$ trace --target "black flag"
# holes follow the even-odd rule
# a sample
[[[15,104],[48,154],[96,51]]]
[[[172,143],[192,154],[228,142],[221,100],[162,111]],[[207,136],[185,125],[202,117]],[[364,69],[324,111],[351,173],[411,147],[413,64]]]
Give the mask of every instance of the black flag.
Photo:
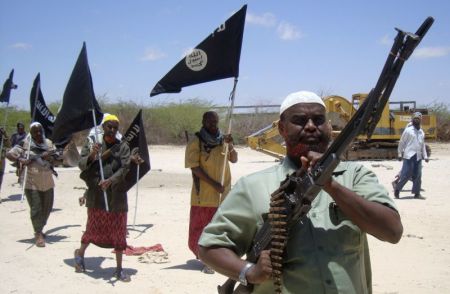
[[[14,69],[12,69],[7,80],[5,82],[3,86],[3,89],[0,95],[0,102],[4,102],[9,103],[10,97],[10,93],[12,89],[17,89],[17,85],[13,83],[13,81]]]
[[[47,106],[44,99],[42,91],[41,92],[40,74],[38,73],[33,83],[33,86],[30,95],[30,113],[32,122],[39,122],[42,126],[44,130],[46,137],[53,140],[52,137],[54,126],[55,117],[51,111]],[[59,140],[59,142],[54,142],[57,148],[63,148],[67,145],[71,138],[71,136],[65,137]]]
[[[245,5],[221,25],[189,54],[184,58],[157,83],[151,91],[150,96],[154,96],[163,93],[179,93],[183,87],[197,84],[226,78],[239,76],[239,65],[243,35],[247,5]]]
[[[151,168],[150,165],[150,161],[144,127],[142,120],[142,110],[140,110],[128,129],[123,136],[122,140],[128,143],[131,153],[132,154],[138,152],[140,156],[144,161],[139,167],[139,179],[143,177]],[[133,161],[130,165],[130,169],[126,177],[127,180],[124,188],[126,192],[136,183],[137,173],[137,166]]]
[[[40,74],[38,73],[33,83],[33,86],[30,95],[30,113],[32,122],[39,122],[42,126],[45,132],[45,136],[51,139],[53,130],[55,118],[53,114],[47,106],[44,100],[40,85]]]
[[[86,44],[83,42],[83,46],[73,70],[65,90],[61,107],[56,117],[52,138],[55,142],[60,141],[63,137],[67,137],[76,132],[91,128],[95,125],[93,120],[92,109],[95,109],[96,120],[97,124],[102,120],[103,114],[95,97],[92,80],[87,57]]]

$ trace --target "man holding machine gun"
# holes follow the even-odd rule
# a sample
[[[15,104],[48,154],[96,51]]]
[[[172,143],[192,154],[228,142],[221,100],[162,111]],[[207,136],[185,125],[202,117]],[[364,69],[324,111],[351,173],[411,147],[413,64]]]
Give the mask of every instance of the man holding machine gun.
[[[370,260],[366,232],[381,240],[396,244],[400,240],[403,230],[402,224],[394,202],[389,196],[387,190],[379,183],[375,174],[360,164],[352,162],[341,162],[311,204],[311,208],[306,216],[298,220],[290,229],[284,254],[278,262],[282,264],[282,293],[351,293],[360,294],[372,292]],[[312,92],[303,91],[289,94],[280,106],[279,132],[286,144],[287,156],[281,164],[242,178],[238,181],[222,204],[211,222],[205,229],[199,241],[199,255],[201,260],[215,270],[245,285],[254,284],[253,293],[274,293],[274,284],[271,278],[274,273],[269,250],[262,250],[255,265],[240,258],[251,249],[255,234],[264,222],[263,215],[269,211],[270,207],[277,206],[269,200],[271,193],[279,188],[280,183],[299,168],[306,169],[311,168],[327,149],[331,136],[331,124],[327,121],[325,106],[321,98]]]
[[[17,144],[7,152],[6,157],[13,162],[17,162],[26,167],[27,172],[24,178],[26,177],[25,188],[25,193],[30,209],[30,216],[35,234],[35,243],[37,247],[45,247],[45,236],[43,233],[43,229],[46,224],[53,206],[54,196],[54,183],[53,176],[54,172],[53,167],[54,161],[59,159],[51,155],[55,150],[53,143],[45,137],[44,131],[42,125],[38,122],[33,122],[30,126],[30,138],[25,138],[23,147]],[[28,149],[30,154],[27,156]]]

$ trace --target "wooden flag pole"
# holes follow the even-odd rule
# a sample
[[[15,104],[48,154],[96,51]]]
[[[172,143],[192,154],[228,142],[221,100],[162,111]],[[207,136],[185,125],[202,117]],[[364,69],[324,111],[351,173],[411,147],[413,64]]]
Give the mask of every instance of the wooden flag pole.
[[[231,102],[230,107],[228,111],[227,117],[228,119],[228,126],[227,135],[231,134],[232,126],[232,117],[234,108],[235,96],[236,88],[238,80],[237,77],[234,79],[234,83],[232,91],[230,94],[230,98]],[[228,159],[228,144],[223,143],[223,148],[224,160],[222,165],[221,182],[222,187],[224,184],[224,180],[225,176],[226,166]],[[218,206],[222,201],[222,193],[220,193],[219,197],[219,201]]]
[[[139,176],[140,172],[140,164],[137,164],[137,168],[136,183],[136,190],[135,205],[135,209],[133,223],[133,229],[135,229],[136,217],[137,213],[138,195]]]
[[[101,179],[102,183],[104,180],[104,173],[102,163],[102,151],[101,148],[98,154],[97,154],[99,162],[99,164]],[[95,110],[93,107],[92,112],[94,125],[95,137],[94,143],[97,144],[98,142],[98,136],[97,123],[95,114]],[[108,213],[109,212],[109,208],[108,203],[107,194],[105,190],[103,190],[104,201],[105,205],[105,209]]]

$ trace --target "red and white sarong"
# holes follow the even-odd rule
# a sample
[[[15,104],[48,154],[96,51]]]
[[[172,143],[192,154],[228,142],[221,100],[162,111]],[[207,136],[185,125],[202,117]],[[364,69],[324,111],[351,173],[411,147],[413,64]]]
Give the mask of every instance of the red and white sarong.
[[[125,250],[127,246],[126,239],[127,227],[127,212],[106,212],[105,210],[96,208],[88,208],[88,216],[86,230],[82,237],[81,242],[86,244],[91,243],[103,248],[113,248],[119,251]]]

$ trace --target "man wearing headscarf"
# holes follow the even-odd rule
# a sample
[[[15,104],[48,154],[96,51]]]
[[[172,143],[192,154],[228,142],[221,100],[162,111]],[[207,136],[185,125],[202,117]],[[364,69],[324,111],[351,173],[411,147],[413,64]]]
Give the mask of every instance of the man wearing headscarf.
[[[193,140],[188,143],[185,152],[185,167],[191,169],[193,179],[193,183],[191,193],[191,203],[189,229],[188,245],[190,249],[198,259],[198,240],[204,228],[210,221],[219,206],[220,197],[224,198],[230,190],[231,184],[231,175],[228,161],[235,163],[238,159],[238,155],[233,146],[233,140],[230,134],[224,136],[218,127],[219,118],[217,113],[213,111],[208,111],[203,114],[202,123],[202,127]],[[225,174],[223,184],[221,182],[222,172],[225,156],[227,156],[227,160],[225,166]],[[206,266],[201,270],[205,273],[214,273],[211,269]],[[223,144],[228,144],[228,154],[223,154]]]
[[[400,192],[408,180],[412,179],[413,183],[412,190],[415,199],[426,199],[420,194],[421,188],[422,166],[422,160],[429,161],[425,144],[425,134],[421,127],[422,114],[419,112],[415,112],[412,116],[411,124],[408,125],[403,132],[398,147],[398,154],[399,160],[403,160],[402,167],[398,181],[394,187],[394,194],[395,198],[399,198]]]
[[[199,241],[199,254],[202,261],[217,271],[245,285],[254,284],[253,293],[274,293],[275,288],[272,278],[272,262],[282,264],[282,293],[300,293],[307,294],[330,293],[363,294],[371,293],[371,271],[366,233],[370,234],[381,240],[396,243],[400,240],[403,228],[395,204],[384,187],[379,184],[375,174],[360,164],[352,162],[341,162],[311,204],[311,209],[304,217],[290,227],[282,260],[271,260],[270,250],[262,250],[255,265],[240,258],[252,248],[254,237],[264,222],[263,217],[269,210],[271,204],[270,195],[279,188],[281,182],[301,167],[307,169],[313,166],[327,149],[331,136],[331,126],[326,117],[325,105],[321,98],[312,92],[300,91],[288,95],[281,105],[280,110],[279,132],[286,144],[287,155],[281,164],[241,178],[234,186],[210,223],[205,229]]]
[[[85,194],[88,213],[86,229],[81,239],[81,247],[74,252],[76,272],[85,272],[84,258],[87,247],[91,243],[103,248],[111,248],[115,250],[117,267],[114,275],[119,281],[130,282],[130,277],[122,270],[122,257],[127,245],[126,238],[127,214],[128,208],[126,191],[121,187],[129,170],[130,158],[130,150],[127,144],[122,144],[116,135],[119,127],[119,120],[116,115],[109,114],[103,118],[103,133],[99,141],[92,137],[88,137],[80,153],[79,167],[82,171],[80,176],[86,183],[88,188]],[[99,161],[101,155],[104,176],[104,180],[101,180]],[[109,211],[106,211],[104,199],[104,191],[106,191]]]
[[[53,207],[54,195],[54,182],[53,177],[54,173],[53,165],[56,158],[54,156],[55,147],[51,141],[45,137],[44,131],[42,125],[38,122],[33,122],[30,126],[30,133],[24,141],[23,146],[17,144],[7,152],[6,157],[13,162],[19,161],[22,166],[26,166],[27,174],[26,173],[25,193],[30,209],[30,216],[35,234],[35,242],[37,247],[45,247],[45,235],[43,231]],[[30,153],[27,160],[27,153],[28,149]]]

